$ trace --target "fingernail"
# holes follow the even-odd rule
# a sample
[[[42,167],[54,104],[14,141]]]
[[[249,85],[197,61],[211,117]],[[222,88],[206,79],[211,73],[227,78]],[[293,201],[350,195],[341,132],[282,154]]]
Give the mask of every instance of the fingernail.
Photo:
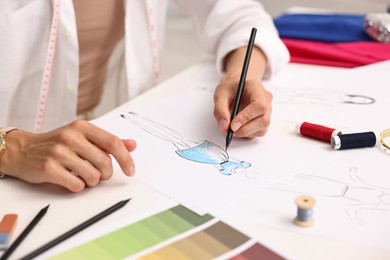
[[[240,122],[236,122],[232,124],[231,123],[231,128],[233,132],[237,131],[242,125]]]

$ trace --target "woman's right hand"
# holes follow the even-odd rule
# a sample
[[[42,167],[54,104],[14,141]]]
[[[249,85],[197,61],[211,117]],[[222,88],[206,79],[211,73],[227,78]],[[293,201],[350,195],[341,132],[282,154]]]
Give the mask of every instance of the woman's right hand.
[[[54,183],[65,187],[73,192],[77,192],[81,191],[86,187],[92,187],[98,184],[102,180],[108,180],[113,174],[111,155],[115,158],[125,175],[132,176],[135,171],[134,161],[129,153],[135,150],[136,144],[134,140],[122,140],[102,129],[86,121],[81,120],[77,120],[65,126],[46,133],[36,134],[20,130],[15,130],[8,133],[5,138],[7,143],[6,151],[0,156],[0,172],[4,173],[30,183]]]

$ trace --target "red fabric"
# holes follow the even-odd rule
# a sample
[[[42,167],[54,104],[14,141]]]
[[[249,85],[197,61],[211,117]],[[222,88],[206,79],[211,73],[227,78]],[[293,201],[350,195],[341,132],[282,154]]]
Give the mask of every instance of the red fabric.
[[[370,64],[390,59],[390,44],[375,42],[356,42],[334,43],[328,43],[302,40],[282,38],[290,53],[291,57],[291,62],[321,65],[352,68]]]

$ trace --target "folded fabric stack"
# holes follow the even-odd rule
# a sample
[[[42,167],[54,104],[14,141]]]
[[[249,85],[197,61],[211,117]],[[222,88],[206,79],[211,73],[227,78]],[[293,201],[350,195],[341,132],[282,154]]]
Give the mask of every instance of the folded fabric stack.
[[[280,36],[290,52],[292,62],[301,63],[352,68],[390,59],[390,44],[375,41],[364,31],[364,25],[365,15],[327,14],[285,14],[273,20],[274,21]]]

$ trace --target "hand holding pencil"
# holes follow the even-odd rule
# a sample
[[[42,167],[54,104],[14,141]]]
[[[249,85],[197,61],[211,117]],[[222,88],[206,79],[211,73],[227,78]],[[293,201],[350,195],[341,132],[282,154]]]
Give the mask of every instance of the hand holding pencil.
[[[271,105],[272,99],[272,94],[264,88],[260,81],[262,78],[266,68],[267,61],[265,56],[261,49],[255,46],[253,48],[245,80],[245,87],[242,94],[238,111],[235,117],[231,120],[234,105],[237,95],[237,90],[239,86],[239,82],[242,75],[244,59],[247,53],[247,45],[230,53],[225,60],[225,68],[226,72],[214,94],[214,116],[217,121],[221,132],[227,133],[230,126],[236,137],[252,138],[264,136],[266,133],[270,123],[272,109]],[[259,37],[262,36],[260,31]]]

